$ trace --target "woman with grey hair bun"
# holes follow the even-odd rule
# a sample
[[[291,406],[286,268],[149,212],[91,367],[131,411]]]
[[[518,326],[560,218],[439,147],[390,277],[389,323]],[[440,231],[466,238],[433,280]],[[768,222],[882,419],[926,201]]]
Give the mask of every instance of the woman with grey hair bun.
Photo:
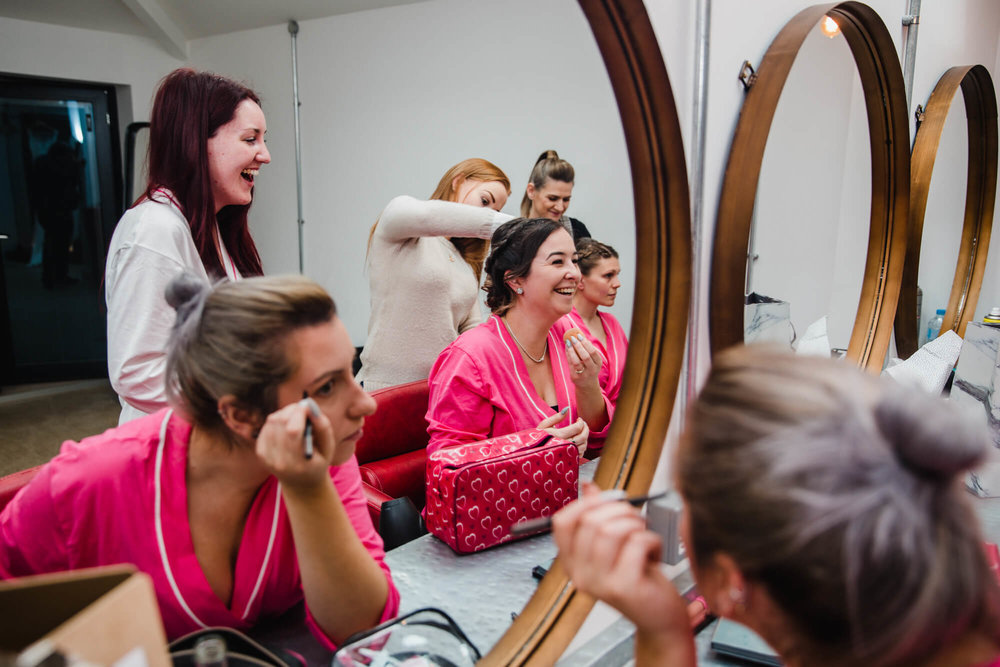
[[[912,393],[839,362],[795,356],[763,346],[749,346],[720,354],[691,413],[673,464],[678,488],[686,504],[681,530],[698,588],[715,614],[743,623],[762,636],[788,665],[1000,665],[999,589],[986,559],[979,523],[962,483],[963,473],[983,458],[990,439],[981,426],[970,421],[941,399]],[[685,603],[659,569],[660,541],[627,504],[603,501],[592,487],[582,499],[554,516],[554,534],[564,566],[578,588],[616,607],[636,624],[636,664],[695,665],[696,659]]]
[[[170,282],[165,299],[177,312],[167,354],[167,395],[173,406],[76,443],[69,441],[0,514],[0,579],[128,562],[151,577],[166,633],[170,640],[205,627],[224,626],[244,631],[305,601],[307,623],[317,639],[328,648],[395,615],[399,598],[384,560],[383,544],[371,524],[354,450],[365,418],[376,406],[351,376],[354,349],[331,298],[321,286],[300,276],[253,278],[211,286],[190,274]]]

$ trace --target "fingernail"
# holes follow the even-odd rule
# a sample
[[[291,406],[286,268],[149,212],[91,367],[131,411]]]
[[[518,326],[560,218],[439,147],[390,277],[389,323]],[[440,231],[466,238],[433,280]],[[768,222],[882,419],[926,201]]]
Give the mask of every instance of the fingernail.
[[[567,338],[566,340],[565,338],[565,345],[567,349],[567,350],[571,348],[572,345],[571,338]]]
[[[569,406],[565,406],[567,407],[562,408],[559,412],[560,415],[565,415],[569,410]]]
[[[582,344],[584,341],[582,334],[578,334],[576,337],[576,340]]]

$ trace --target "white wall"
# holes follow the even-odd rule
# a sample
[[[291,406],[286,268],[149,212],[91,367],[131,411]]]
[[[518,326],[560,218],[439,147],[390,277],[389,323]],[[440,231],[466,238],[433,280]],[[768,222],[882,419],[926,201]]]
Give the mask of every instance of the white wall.
[[[184,63],[169,55],[153,39],[141,37],[10,19],[0,17],[0,72],[23,75],[112,84],[131,87],[131,117],[124,120],[147,120],[155,86],[160,77]]]
[[[422,3],[300,22],[298,53],[302,133],[306,273],[331,290],[356,345],[365,340],[369,307],[364,257],[368,231],[384,205],[396,194],[428,197],[447,168],[464,158],[477,156],[492,160],[511,177],[513,192],[504,210],[516,215],[530,170],[541,151],[552,147],[573,164],[577,173],[570,213],[585,222],[594,236],[620,250],[627,283],[634,274],[634,226],[631,178],[622,131],[608,77],[583,14],[572,0],[508,0],[501,11],[488,0],[434,0]],[[194,64],[248,80],[262,93],[273,162],[259,175],[251,227],[269,273],[298,270],[290,39],[285,25],[196,41],[190,45]],[[631,291],[627,286],[613,312],[626,324],[631,318]]]

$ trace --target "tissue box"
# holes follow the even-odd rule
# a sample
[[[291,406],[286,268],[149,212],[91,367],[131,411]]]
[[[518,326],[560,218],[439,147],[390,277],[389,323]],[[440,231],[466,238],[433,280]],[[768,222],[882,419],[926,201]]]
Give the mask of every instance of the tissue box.
[[[990,452],[987,462],[968,476],[967,485],[977,495],[988,497],[1000,496],[1000,394],[1000,368],[998,364],[1000,353],[1000,329],[971,321],[967,327],[949,399],[969,409],[971,418],[985,419],[990,428],[995,448]]]
[[[166,638],[150,578],[129,566],[112,566],[21,578],[0,582],[0,653],[14,654],[13,664],[24,667],[41,664],[55,654],[62,654],[70,665],[81,662],[116,667],[169,667],[171,662],[168,656]]]

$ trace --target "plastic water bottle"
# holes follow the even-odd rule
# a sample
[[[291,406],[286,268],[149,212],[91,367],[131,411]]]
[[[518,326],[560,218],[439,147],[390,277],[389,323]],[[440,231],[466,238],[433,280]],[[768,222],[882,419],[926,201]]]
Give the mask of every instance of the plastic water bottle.
[[[945,313],[945,309],[936,309],[936,316],[930,320],[928,324],[927,341],[928,342],[932,341],[938,337],[943,323],[943,317]]]

